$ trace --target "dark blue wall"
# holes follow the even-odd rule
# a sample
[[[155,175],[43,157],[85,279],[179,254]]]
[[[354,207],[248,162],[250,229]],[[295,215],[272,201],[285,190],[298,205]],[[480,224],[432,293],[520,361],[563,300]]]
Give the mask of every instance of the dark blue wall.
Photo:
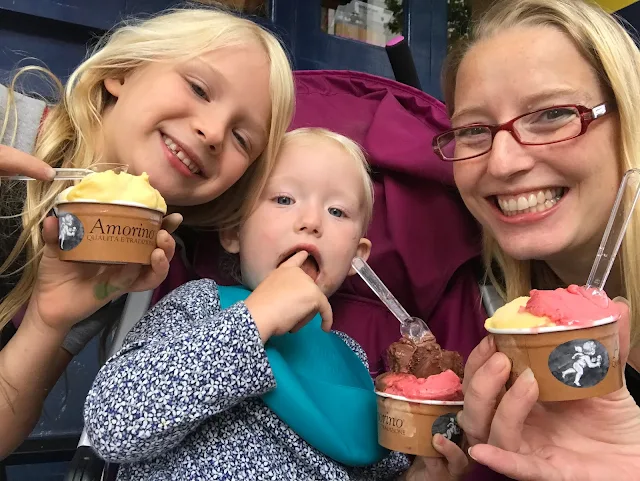
[[[630,25],[636,32],[632,32],[636,38],[637,36],[638,38],[637,31],[640,30],[640,2],[637,2],[617,12],[617,14],[630,24]]]
[[[320,30],[321,12],[319,1],[307,0],[277,0],[275,4],[273,19],[276,29],[286,31],[290,40],[296,69],[345,69],[362,71],[391,78],[393,75],[384,48],[370,45],[357,41],[329,35]],[[447,4],[442,0],[405,0],[404,36],[409,40],[423,89],[435,96],[439,96],[439,80],[441,63],[446,52]]]
[[[65,79],[85,54],[88,43],[127,15],[155,12],[176,4],[176,0],[106,0],[98,1],[76,0],[0,0],[0,78],[6,78],[7,73],[27,57],[37,58],[44,63],[57,75]],[[272,0],[270,7],[271,21],[262,22],[280,36],[290,50],[296,69],[351,69],[392,77],[392,73],[383,48],[328,35],[320,30],[320,0]],[[439,96],[439,70],[446,48],[446,3],[442,0],[405,0],[405,34],[411,44],[422,86],[428,92]]]
[[[58,76],[65,78],[83,58],[89,43],[124,17],[133,13],[152,12],[165,8],[173,2],[166,0],[116,0],[106,1],[66,0],[61,1],[43,0],[0,0],[0,71],[5,73],[14,69],[17,63],[33,63],[28,57],[38,59],[45,64]]]

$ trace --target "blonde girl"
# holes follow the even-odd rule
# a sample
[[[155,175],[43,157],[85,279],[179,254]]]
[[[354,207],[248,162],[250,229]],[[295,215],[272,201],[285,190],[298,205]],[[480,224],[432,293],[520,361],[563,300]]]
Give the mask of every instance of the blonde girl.
[[[86,167],[100,162],[128,164],[131,174],[148,173],[153,186],[165,197],[171,212],[181,214],[190,226],[232,227],[243,215],[244,197],[260,191],[293,112],[293,79],[288,59],[279,42],[269,33],[252,22],[218,10],[186,9],[168,11],[142,21],[128,21],[102,40],[70,77],[59,102],[46,111],[32,155],[53,167]],[[102,269],[58,263],[55,254],[56,221],[45,218],[64,183],[29,182],[22,212],[22,231],[10,253],[0,268],[2,275],[20,267],[20,278],[0,304],[0,326],[6,325],[25,304],[27,312],[17,333],[0,353],[0,431],[11,434],[0,441],[0,455],[8,453],[30,431],[46,393],[71,357],[60,348],[71,328],[110,300],[126,292],[156,287],[166,275],[174,244],[167,231],[161,231],[151,267],[147,271],[131,267]],[[4,128],[17,125],[24,100],[9,88]],[[120,288],[110,298],[98,301],[86,281],[84,291],[77,286],[88,278],[95,284],[109,282]],[[5,147],[0,156],[13,159],[8,168],[26,155]],[[66,290],[75,291],[74,303],[63,305],[55,299],[64,299]],[[20,143],[22,131],[4,132],[4,138]],[[182,217],[168,217],[171,231]],[[35,164],[31,158],[25,165],[34,170]]]

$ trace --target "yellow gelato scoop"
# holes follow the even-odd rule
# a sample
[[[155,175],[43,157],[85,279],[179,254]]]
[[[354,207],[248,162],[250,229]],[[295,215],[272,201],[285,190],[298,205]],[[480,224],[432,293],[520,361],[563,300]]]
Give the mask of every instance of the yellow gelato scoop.
[[[531,297],[525,296],[517,298],[496,310],[493,316],[489,318],[485,321],[485,328],[490,329],[519,329],[548,326],[555,325],[546,317],[539,317],[526,312],[524,308]]]
[[[57,202],[80,202],[121,203],[140,206],[166,213],[167,205],[160,193],[150,185],[148,174],[144,173],[138,176],[123,172],[117,173],[110,171],[106,171],[88,175],[76,185],[68,188],[59,194]]]

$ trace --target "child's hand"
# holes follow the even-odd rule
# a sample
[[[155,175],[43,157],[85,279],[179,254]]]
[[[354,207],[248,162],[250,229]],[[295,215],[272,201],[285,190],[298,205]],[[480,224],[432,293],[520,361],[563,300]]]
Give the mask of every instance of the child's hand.
[[[253,317],[264,343],[273,335],[279,335],[299,329],[308,322],[319,312],[322,318],[322,327],[325,331],[329,330],[332,324],[332,310],[327,298],[316,284],[301,268],[309,253],[302,250],[283,263],[258,285],[249,297],[245,300],[245,304]]]
[[[60,333],[66,333],[73,325],[87,317],[113,299],[125,293],[154,289],[165,279],[169,269],[169,262],[173,257],[175,249],[175,241],[167,230],[159,230],[157,237],[157,247],[152,253],[150,266],[131,264],[112,266],[87,263],[63,262],[58,259],[58,226],[56,217],[49,217],[43,222],[44,253],[39,265],[35,287],[29,302],[25,321],[32,319]],[[162,224],[173,231],[179,223],[179,214],[171,214]]]
[[[435,458],[417,457],[411,467],[404,475],[403,481],[454,481],[461,480],[467,472],[469,466],[469,462],[466,455],[460,447],[440,434],[436,434],[433,438],[433,445],[436,450],[446,458]]]

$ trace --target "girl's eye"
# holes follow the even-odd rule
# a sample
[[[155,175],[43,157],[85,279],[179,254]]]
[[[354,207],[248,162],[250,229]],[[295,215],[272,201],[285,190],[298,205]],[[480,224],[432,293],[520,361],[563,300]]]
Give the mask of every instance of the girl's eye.
[[[282,195],[276,197],[275,200],[279,205],[289,205],[293,204],[293,199],[288,196]]]
[[[328,211],[332,216],[340,218],[346,216],[345,212],[338,208],[332,207],[328,209]]]
[[[189,82],[191,88],[195,95],[205,100],[208,100],[208,95],[206,91],[199,85],[193,82]]]
[[[235,131],[233,133],[235,137],[245,151],[248,151],[249,149],[249,145],[247,140],[240,134]]]

